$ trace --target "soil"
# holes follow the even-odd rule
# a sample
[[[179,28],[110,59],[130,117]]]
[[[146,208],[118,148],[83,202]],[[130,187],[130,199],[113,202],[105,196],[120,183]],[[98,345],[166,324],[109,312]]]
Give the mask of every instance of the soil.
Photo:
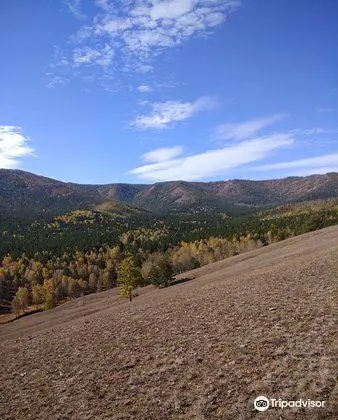
[[[43,313],[34,314],[0,326],[0,420],[37,420],[166,419],[228,420],[265,419],[336,419],[337,388],[335,384],[335,286],[337,278],[338,225],[294,238],[212,264],[182,275],[193,280],[164,289],[141,288],[132,303],[119,297],[115,289],[75,300]],[[259,395],[287,400],[307,399],[326,401],[324,408],[270,408],[264,412],[254,410],[253,401]]]

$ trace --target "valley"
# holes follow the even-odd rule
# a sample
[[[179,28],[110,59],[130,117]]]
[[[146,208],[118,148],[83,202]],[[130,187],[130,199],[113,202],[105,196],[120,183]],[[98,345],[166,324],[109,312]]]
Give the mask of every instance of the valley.
[[[259,417],[253,410],[253,400],[259,395],[288,399],[299,398],[325,400],[328,405],[323,409],[270,409],[263,414],[265,419],[305,419],[309,420],[334,419],[336,405],[334,347],[334,290],[337,277],[337,226],[328,228],[296,237],[220,261],[182,275],[193,280],[164,289],[148,286],[139,290],[139,296],[131,303],[118,296],[116,289],[87,296],[84,302],[79,298],[51,310],[24,318],[0,327],[0,343],[2,357],[0,407],[0,417],[5,420],[38,419],[147,419],[251,419]]]
[[[110,289],[119,285],[120,263],[127,258],[131,258],[143,277],[141,283],[136,285],[158,284],[160,275],[157,271],[162,258],[169,260],[167,280],[163,277],[163,283],[171,282],[171,276],[292,237],[338,223],[338,210],[336,174],[270,181],[230,181],[211,183],[161,183],[148,186],[112,184],[105,186],[84,186],[63,183],[20,171],[1,170],[0,205],[2,209],[0,220],[1,235],[0,250],[0,315],[2,322],[13,317],[8,314],[24,315],[29,310],[50,309],[73,298]],[[152,207],[142,207],[138,205],[141,193],[151,198]],[[275,198],[279,195],[285,194],[283,205]],[[197,189],[201,192],[198,202],[194,202]],[[323,198],[309,201],[308,197]],[[181,196],[183,185],[186,191]],[[215,196],[211,201],[211,190]],[[210,192],[203,195],[201,190]]]

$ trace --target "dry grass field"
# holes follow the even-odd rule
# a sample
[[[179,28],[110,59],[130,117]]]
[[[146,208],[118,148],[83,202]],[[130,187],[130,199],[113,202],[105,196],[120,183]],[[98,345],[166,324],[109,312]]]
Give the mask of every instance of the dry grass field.
[[[49,311],[28,316],[0,327],[0,420],[73,420],[133,419],[137,420],[174,419],[219,420],[274,419],[334,419],[337,390],[335,386],[335,284],[337,280],[338,225],[294,238],[218,262],[184,274],[193,280],[164,289],[142,288],[132,303],[119,297],[116,290],[100,293],[70,302]],[[253,401],[259,394],[270,398],[326,400],[326,408],[286,408],[282,410],[271,408],[264,412],[253,410]]]

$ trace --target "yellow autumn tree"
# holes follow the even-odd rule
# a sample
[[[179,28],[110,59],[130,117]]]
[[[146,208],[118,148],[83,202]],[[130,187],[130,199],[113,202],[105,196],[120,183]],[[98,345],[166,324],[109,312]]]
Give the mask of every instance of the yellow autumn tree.
[[[119,289],[121,296],[128,298],[132,302],[132,292],[135,287],[142,283],[142,277],[139,269],[136,265],[134,259],[131,257],[127,257],[120,263],[120,267],[118,275],[118,281]]]

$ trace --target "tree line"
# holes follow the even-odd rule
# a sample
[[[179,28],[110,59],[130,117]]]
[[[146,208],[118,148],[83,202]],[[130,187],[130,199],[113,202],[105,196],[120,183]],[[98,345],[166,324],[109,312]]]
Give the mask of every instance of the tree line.
[[[135,287],[151,284],[162,287],[169,286],[177,274],[275,242],[320,228],[338,223],[338,210],[336,202],[325,204],[311,203],[294,206],[285,206],[261,213],[237,226],[237,232],[222,236],[211,236],[205,239],[175,242],[170,235],[171,229],[163,222],[159,222],[153,227],[137,227],[121,234],[116,246],[103,245],[84,251],[79,249],[58,255],[50,251],[41,250],[30,257],[24,254],[18,257],[8,254],[0,260],[0,300],[12,303],[13,312],[19,315],[25,311],[29,305],[44,309],[49,309],[70,299],[96,292],[118,287],[122,296],[132,299]],[[230,223],[225,217],[223,224],[234,229],[235,225]],[[63,223],[74,223],[70,218],[57,219]],[[87,222],[86,214],[81,214],[85,225],[95,223]],[[95,213],[91,220],[96,219]]]

